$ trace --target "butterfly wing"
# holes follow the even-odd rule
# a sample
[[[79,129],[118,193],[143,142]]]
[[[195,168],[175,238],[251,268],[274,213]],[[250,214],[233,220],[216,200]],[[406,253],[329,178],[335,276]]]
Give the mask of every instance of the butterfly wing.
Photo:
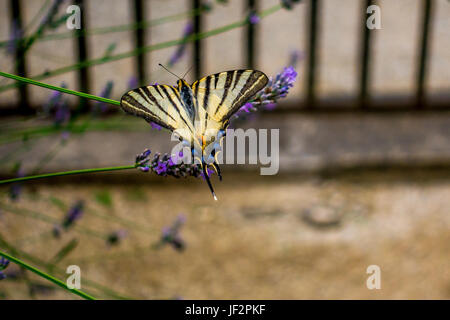
[[[225,125],[232,115],[238,111],[249,99],[267,85],[268,78],[263,72],[255,70],[233,70],[214,74],[201,79],[193,83],[192,88],[194,96],[197,100],[198,108],[203,108],[206,112],[206,117],[214,120]]]
[[[176,131],[182,139],[191,142],[194,130],[194,126],[181,101],[180,94],[176,88],[166,85],[155,85],[151,86],[146,86],[131,90],[123,95],[121,99],[121,107],[126,112],[143,118],[149,122],[153,122],[171,131]]]
[[[213,160],[210,155],[214,156],[218,154],[225,129],[231,116],[235,113],[254,95],[267,85],[268,78],[263,72],[255,70],[235,70],[218,73],[208,76],[197,81],[192,84],[192,90],[197,102],[197,107],[196,114],[200,118],[198,122],[201,128],[195,128],[200,131],[205,142],[204,146],[207,152],[206,159],[210,164]]]

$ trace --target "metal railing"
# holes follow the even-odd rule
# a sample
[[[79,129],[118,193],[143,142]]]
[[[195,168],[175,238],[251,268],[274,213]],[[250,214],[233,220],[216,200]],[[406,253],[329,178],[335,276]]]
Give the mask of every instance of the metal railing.
[[[305,98],[294,106],[280,110],[299,111],[375,111],[450,110],[450,99],[437,107],[428,103],[425,82],[427,78],[429,62],[429,51],[435,0],[423,0],[421,4],[422,8],[420,39],[416,64],[415,97],[413,101],[400,107],[396,106],[391,108],[388,101],[373,105],[370,91],[373,38],[373,30],[369,30],[366,26],[367,15],[366,10],[369,5],[376,4],[374,0],[361,0],[360,47],[358,66],[358,92],[356,96],[337,101],[330,99],[319,99],[317,92],[317,75],[320,62],[317,58],[321,32],[322,0],[304,0],[300,5],[307,6],[307,20],[305,25],[307,32],[307,43],[301,45],[306,48],[306,73],[300,82],[306,86]],[[146,21],[149,10],[149,1],[141,0],[130,0],[133,19],[138,26],[134,31],[136,48],[144,47],[146,38],[148,42],[147,28],[142,27],[142,22]],[[245,59],[247,67],[252,68],[257,67],[257,59],[255,55],[259,25],[249,24],[244,27],[245,35],[244,39]],[[74,39],[78,63],[89,60],[89,51],[86,33],[81,32],[89,23],[82,15],[81,20],[83,25]],[[10,110],[6,109],[0,109],[0,114],[27,114],[35,112],[29,105],[27,86],[22,84],[18,89],[19,97],[18,107]],[[141,85],[149,78],[147,66],[151,64],[149,56],[142,52],[135,55],[135,73]],[[193,72],[196,78],[203,76],[202,58],[204,54],[204,47],[201,40],[194,40],[193,45],[192,61],[193,67]],[[77,79],[79,91],[90,92],[92,79],[89,66],[84,66],[77,70]],[[22,27],[22,12],[23,0],[10,0],[10,19],[16,23],[18,28]],[[28,76],[26,67],[27,63],[26,53],[19,49],[15,51],[16,68],[15,73],[24,77]],[[194,33],[203,32],[203,14],[193,14],[192,19]],[[259,9],[259,0],[246,0],[246,12],[253,12]],[[192,9],[198,9],[202,4],[202,0],[189,0]],[[87,0],[76,0],[73,2],[83,8]],[[357,106],[349,109],[349,105]]]

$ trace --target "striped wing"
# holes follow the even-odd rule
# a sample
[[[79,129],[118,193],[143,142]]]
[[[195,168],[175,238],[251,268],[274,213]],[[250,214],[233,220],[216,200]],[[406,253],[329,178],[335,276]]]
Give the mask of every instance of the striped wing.
[[[267,85],[268,79],[263,72],[255,70],[235,70],[223,72],[205,77],[193,83],[192,88],[194,96],[197,100],[198,108],[200,113],[202,107],[206,112],[206,117],[211,118],[220,123],[226,124],[227,120],[254,95]]]
[[[175,131],[185,140],[191,142],[194,130],[194,126],[180,99],[180,94],[177,89],[167,85],[154,85],[141,87],[130,91],[124,94],[121,99],[121,107],[126,112],[143,118],[149,122],[153,122],[171,131]]]

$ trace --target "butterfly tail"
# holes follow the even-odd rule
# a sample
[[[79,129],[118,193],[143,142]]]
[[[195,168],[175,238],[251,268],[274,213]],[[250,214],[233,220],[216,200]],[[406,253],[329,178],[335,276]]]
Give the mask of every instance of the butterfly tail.
[[[222,177],[220,168],[217,162],[214,162],[212,165],[214,168],[218,176],[220,181],[222,181]]]
[[[218,200],[216,196],[213,188],[209,177],[207,168],[207,164],[203,162],[202,166],[203,170],[203,172],[205,179],[206,180],[212,194],[214,198],[214,200]]]

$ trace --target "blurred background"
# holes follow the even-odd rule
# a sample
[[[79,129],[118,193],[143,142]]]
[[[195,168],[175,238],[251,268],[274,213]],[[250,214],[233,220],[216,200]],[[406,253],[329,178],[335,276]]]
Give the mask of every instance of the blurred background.
[[[175,84],[176,78],[157,66],[160,62],[180,76],[192,67],[187,77],[188,83],[212,73],[241,68],[256,68],[273,77],[292,65],[299,75],[287,98],[281,99],[273,110],[261,110],[236,121],[235,127],[280,129],[280,172],[274,176],[260,176],[259,165],[222,165],[223,182],[211,178],[220,201],[214,202],[202,178],[177,179],[131,170],[54,178],[0,186],[0,248],[63,280],[68,265],[80,265],[82,289],[99,298],[192,299],[450,299],[450,36],[450,2],[445,0],[305,0],[301,1],[249,0],[208,1],[202,0],[82,0],[72,1],[38,0],[0,0],[0,71],[31,78],[50,84],[118,100],[129,89],[154,82]],[[144,120],[123,114],[120,108],[0,78],[0,175],[2,179],[48,172],[135,164],[135,156],[146,148],[162,153],[171,151],[170,133],[152,128]],[[0,283],[0,299],[78,299],[11,263]],[[74,3],[81,8],[81,30],[69,30],[66,25],[67,8]],[[369,290],[366,284],[370,264],[381,268],[381,290]],[[381,29],[369,30],[366,26],[369,5],[380,6]]]

